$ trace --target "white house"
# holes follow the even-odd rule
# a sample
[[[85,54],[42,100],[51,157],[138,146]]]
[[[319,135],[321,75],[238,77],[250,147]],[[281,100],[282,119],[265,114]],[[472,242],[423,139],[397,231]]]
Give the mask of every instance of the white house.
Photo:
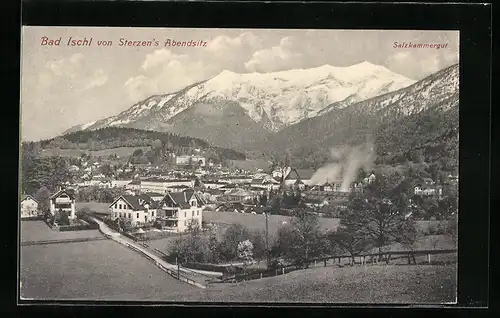
[[[143,225],[149,222],[154,222],[157,217],[157,203],[152,198],[145,194],[139,195],[122,195],[113,201],[113,203],[109,206],[111,210],[111,218],[113,219],[122,218],[130,220],[132,226],[135,227]]]
[[[29,195],[24,195],[21,200],[20,204],[21,210],[21,219],[26,218],[37,216],[38,216],[38,201],[31,196]]]
[[[414,184],[413,189],[413,194],[423,196],[442,196],[443,192],[442,191],[442,187],[438,185],[435,185],[435,183],[432,179],[428,178],[425,178],[421,180],[417,180]]]
[[[130,180],[112,180],[111,183],[111,187],[114,188],[126,188],[127,185],[133,181],[129,179]]]
[[[227,183],[222,182],[218,181],[211,180],[207,180],[205,181],[201,181],[202,184],[208,189],[218,189],[226,185]]]
[[[140,191],[141,187],[141,180],[134,180],[127,184],[125,188],[128,190],[135,191]]]
[[[166,194],[170,188],[175,188],[180,186],[189,187],[193,187],[194,181],[190,179],[165,179],[152,178],[146,179],[141,181],[140,190],[142,192],[154,192]]]
[[[206,158],[201,156],[177,156],[176,159],[176,165],[184,166],[189,165],[196,165],[204,167],[206,164]]]
[[[191,222],[196,222],[202,228],[202,212],[204,203],[202,199],[197,195],[193,189],[188,189],[181,192],[167,193],[163,200],[159,204],[159,208],[158,212],[160,216],[159,219],[163,227],[176,232],[185,232]]]
[[[62,212],[67,214],[69,219],[73,219],[76,218],[75,204],[75,200],[74,193],[63,189],[54,194],[49,198],[50,208],[50,212],[53,216],[57,212]]]
[[[75,165],[71,165],[69,169],[71,172],[77,172],[81,169],[79,167]]]

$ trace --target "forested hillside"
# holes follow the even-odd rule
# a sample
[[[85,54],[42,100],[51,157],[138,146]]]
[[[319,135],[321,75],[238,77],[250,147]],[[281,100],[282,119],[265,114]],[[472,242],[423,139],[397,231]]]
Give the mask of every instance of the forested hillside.
[[[221,160],[245,160],[245,154],[229,149],[213,146],[204,140],[176,134],[117,127],[111,127],[90,131],[81,131],[69,133],[52,139],[41,141],[40,145],[42,149],[49,148],[71,149],[90,150],[101,150],[122,147],[150,147],[161,148],[168,152],[172,152],[178,155],[191,154],[197,149],[213,152]]]

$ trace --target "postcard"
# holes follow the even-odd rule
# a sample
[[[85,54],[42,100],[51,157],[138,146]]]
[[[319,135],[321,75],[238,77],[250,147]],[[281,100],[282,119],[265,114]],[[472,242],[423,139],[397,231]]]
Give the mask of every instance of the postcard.
[[[459,115],[459,31],[383,30],[236,29],[24,26],[22,30],[21,131],[19,230],[19,294],[21,300],[165,302],[370,304],[448,304],[457,302],[457,254]]]

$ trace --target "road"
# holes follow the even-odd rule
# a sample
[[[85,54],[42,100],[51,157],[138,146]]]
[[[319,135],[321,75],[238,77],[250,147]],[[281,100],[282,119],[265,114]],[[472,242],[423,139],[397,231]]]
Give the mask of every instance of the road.
[[[199,276],[192,279],[196,279],[198,282],[200,278],[199,275],[205,275],[209,273],[205,271],[199,271],[192,269],[186,269],[178,266],[174,264],[169,263],[164,260],[151,251],[136,243],[110,228],[103,222],[98,219],[92,217],[91,219],[98,223],[101,231],[105,236],[123,245],[127,246],[131,245],[136,249],[147,255],[156,262],[164,267],[173,271],[179,271],[186,275],[193,276]],[[214,276],[222,276],[222,273],[210,272]]]

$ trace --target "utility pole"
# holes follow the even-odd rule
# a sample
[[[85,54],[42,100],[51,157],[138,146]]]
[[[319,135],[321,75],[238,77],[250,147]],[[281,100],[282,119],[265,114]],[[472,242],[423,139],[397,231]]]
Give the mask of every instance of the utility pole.
[[[268,226],[268,211],[265,212],[266,224],[266,253],[267,263],[267,267],[269,270],[270,262],[270,256],[269,243]]]
[[[176,257],[177,269],[177,278],[180,279],[180,265]]]

